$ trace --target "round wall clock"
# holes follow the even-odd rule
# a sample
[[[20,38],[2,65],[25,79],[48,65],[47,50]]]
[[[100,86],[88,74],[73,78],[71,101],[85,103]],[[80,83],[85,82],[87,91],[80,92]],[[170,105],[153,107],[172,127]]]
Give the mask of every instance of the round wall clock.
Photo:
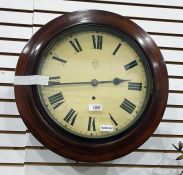
[[[26,125],[33,135],[45,146],[58,154],[71,159],[79,161],[96,162],[112,160],[123,156],[135,150],[150,137],[157,127],[162,117],[166,106],[168,93],[168,79],[166,67],[162,56],[159,49],[148,34],[133,22],[126,18],[110,12],[93,10],[68,13],[53,20],[40,29],[30,40],[21,53],[17,66],[15,75],[24,77],[34,75],[39,75],[39,78],[47,76],[48,80],[46,85],[40,85],[38,80],[37,85],[15,85],[15,90],[16,102],[21,116]]]

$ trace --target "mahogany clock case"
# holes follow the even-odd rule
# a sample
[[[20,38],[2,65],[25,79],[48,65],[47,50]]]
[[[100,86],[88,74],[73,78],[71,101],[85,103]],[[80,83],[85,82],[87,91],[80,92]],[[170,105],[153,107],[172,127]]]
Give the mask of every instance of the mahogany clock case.
[[[68,13],[53,20],[40,29],[29,41],[21,53],[17,66],[15,74],[21,76],[32,75],[36,75],[41,56],[46,48],[53,40],[55,38],[62,33],[67,30],[80,25],[98,25],[112,28],[127,36],[140,48],[142,53],[144,54],[149,65],[153,83],[153,87],[150,99],[147,104],[147,105],[140,118],[135,124],[124,132],[112,137],[99,139],[83,138],[72,134],[63,129],[51,120],[47,113],[44,109],[38,97],[37,86],[30,86],[14,85],[17,106],[21,116],[26,125],[33,135],[44,145],[56,153],[68,158],[79,161],[94,162],[109,161],[123,156],[137,149],[141,145],[150,137],[157,127],[161,120],[167,103],[168,93],[168,77],[165,63],[159,49],[149,35],[144,30],[128,19],[124,17],[107,11],[91,10],[87,10],[85,11],[80,11]]]

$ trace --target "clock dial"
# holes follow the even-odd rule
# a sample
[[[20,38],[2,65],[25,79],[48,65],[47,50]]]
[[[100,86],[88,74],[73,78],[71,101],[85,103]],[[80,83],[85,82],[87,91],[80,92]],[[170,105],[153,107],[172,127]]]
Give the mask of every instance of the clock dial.
[[[147,62],[144,56],[136,44],[129,38],[116,30],[102,26],[87,25],[81,26],[69,29],[53,40],[53,41],[45,50],[41,58],[40,64],[38,68],[38,75],[49,75],[49,82],[48,86],[39,86],[38,91],[39,97],[44,108],[50,117],[58,126],[75,135],[87,138],[103,138],[115,135],[124,131],[133,125],[141,116],[146,106],[149,99],[152,86],[151,81],[151,73]]]

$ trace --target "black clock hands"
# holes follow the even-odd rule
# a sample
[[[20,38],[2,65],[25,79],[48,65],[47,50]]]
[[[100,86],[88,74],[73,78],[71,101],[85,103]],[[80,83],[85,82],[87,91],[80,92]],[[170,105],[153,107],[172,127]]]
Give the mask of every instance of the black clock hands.
[[[122,79],[118,78],[115,78],[111,81],[98,81],[98,83],[110,83],[111,82],[115,85],[117,85],[124,82],[129,81],[131,80]]]
[[[117,85],[124,82],[129,81],[131,80],[122,79],[118,78],[114,78],[113,80],[107,81],[99,81],[95,79],[91,80],[93,81],[85,82],[71,82],[61,83],[55,82],[57,83],[52,83],[49,85],[47,86],[57,86],[72,85],[83,85],[87,84],[86,85],[88,84],[93,86],[97,86],[99,84],[114,83],[112,84]]]
[[[129,81],[131,80],[126,80],[118,78],[115,78],[111,81],[99,81],[95,79],[92,80],[91,83],[92,86],[97,86],[99,84],[112,83],[115,85],[117,85],[124,82]]]

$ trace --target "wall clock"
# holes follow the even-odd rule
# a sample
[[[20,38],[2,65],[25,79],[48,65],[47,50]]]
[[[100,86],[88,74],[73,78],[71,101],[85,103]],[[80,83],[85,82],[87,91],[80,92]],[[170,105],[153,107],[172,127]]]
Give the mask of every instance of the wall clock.
[[[16,77],[27,77],[33,75],[37,75],[48,78],[46,85],[40,85],[38,79],[36,85],[23,85],[20,83],[15,83],[15,90],[16,102],[21,116],[26,125],[33,135],[45,146],[55,152],[65,157],[79,161],[96,162],[112,160],[123,156],[135,150],[149,138],[158,126],[164,112],[167,101],[168,91],[168,79],[166,67],[162,56],[158,48],[149,35],[134,23],[126,18],[110,12],[93,10],[68,13],[55,19],[44,26],[32,37],[23,50],[20,56],[15,73]]]

